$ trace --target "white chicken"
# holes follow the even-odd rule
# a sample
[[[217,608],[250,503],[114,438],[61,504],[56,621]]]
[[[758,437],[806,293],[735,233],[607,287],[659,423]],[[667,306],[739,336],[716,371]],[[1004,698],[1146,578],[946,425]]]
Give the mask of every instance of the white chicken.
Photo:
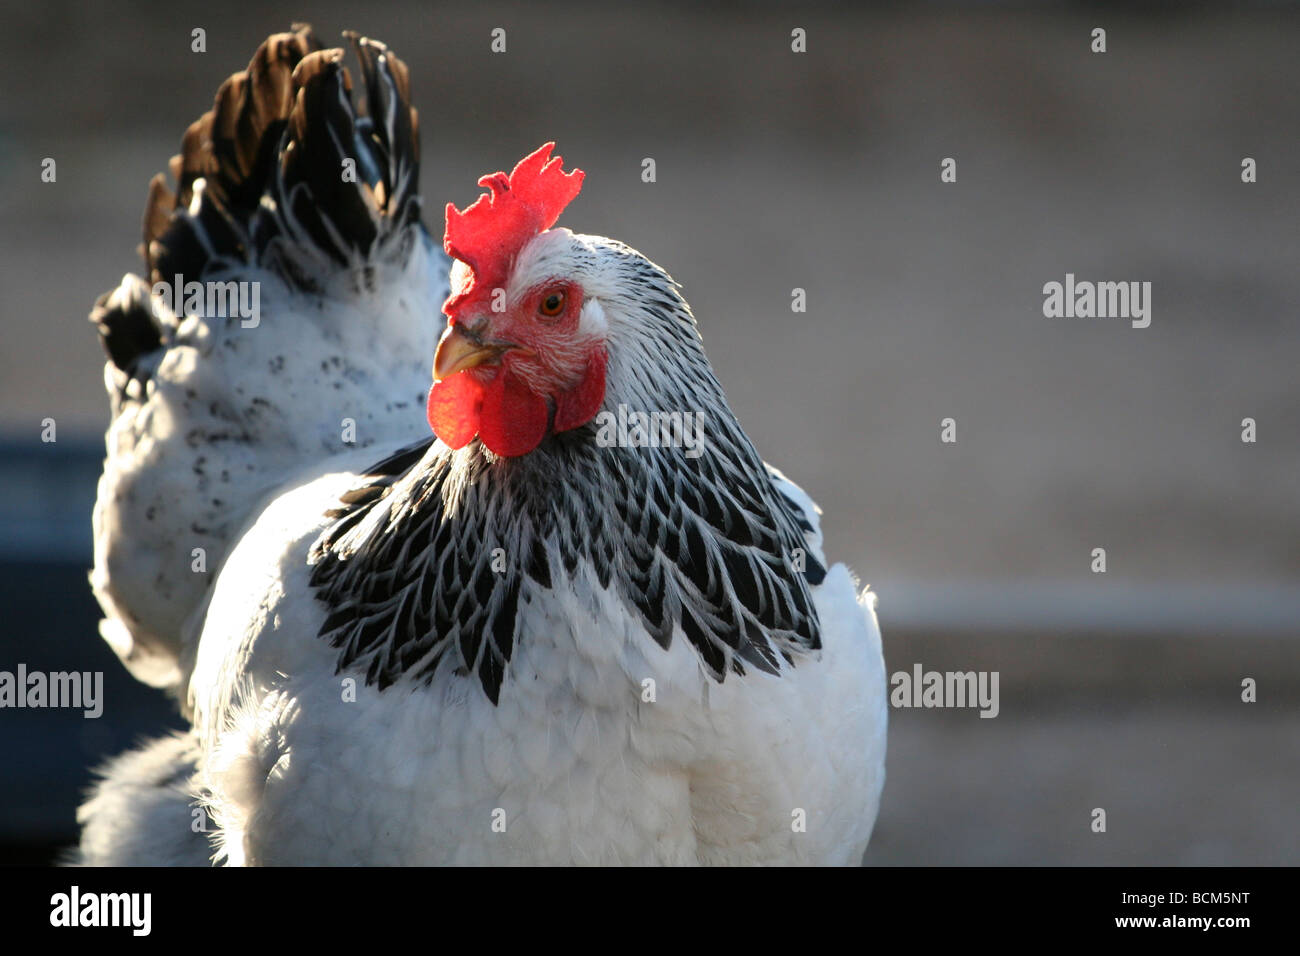
[[[193,827],[175,834],[174,850],[149,827],[174,827],[180,800],[206,821],[217,861],[236,864],[858,863],[874,826],[884,775],[887,688],[872,598],[842,565],[826,566],[815,504],[789,480],[763,463],[729,408],[676,283],[661,269],[624,244],[554,226],[583,181],[545,147],[479,183],[489,191],[463,212],[448,205],[444,246],[452,263],[445,327],[434,351],[442,262],[417,221],[415,130],[403,66],[378,43],[358,42],[372,120],[354,119],[337,51],[314,52],[303,30],[271,39],[209,120],[210,150],[186,136],[178,210],[153,222],[152,273],[191,275],[262,282],[260,324],[192,316],[162,324],[155,348],[114,355],[131,324],[117,316],[147,311],[147,289],[133,281],[101,307],[116,406],[98,509],[96,586],[109,618],[106,634],[138,674],[177,689],[194,734],[160,742],[158,761],[131,755],[115,764],[86,814],[83,861],[194,862]],[[204,547],[216,580],[190,572],[192,548]],[[339,167],[353,157],[360,181],[340,184]],[[157,813],[124,813],[134,792]],[[188,156],[211,157],[201,186]],[[682,421],[695,422],[703,443],[684,440]],[[348,448],[339,429],[354,421],[358,446]]]

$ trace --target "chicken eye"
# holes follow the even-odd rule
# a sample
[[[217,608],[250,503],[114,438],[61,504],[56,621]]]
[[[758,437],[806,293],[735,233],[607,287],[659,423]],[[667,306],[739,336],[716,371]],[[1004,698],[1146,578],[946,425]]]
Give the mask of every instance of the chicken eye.
[[[564,308],[565,302],[565,296],[563,292],[556,291],[549,294],[543,298],[539,304],[538,310],[541,315],[548,317],[555,317],[561,314]]]

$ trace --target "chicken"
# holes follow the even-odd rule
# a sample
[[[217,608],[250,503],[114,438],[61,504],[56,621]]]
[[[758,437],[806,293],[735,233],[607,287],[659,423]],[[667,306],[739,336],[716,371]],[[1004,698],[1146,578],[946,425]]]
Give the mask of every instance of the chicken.
[[[91,312],[108,357],[104,373],[112,414],[94,516],[93,589],[104,613],[100,633],[138,679],[171,692],[188,715],[188,679],[213,581],[239,531],[295,471],[335,455],[428,435],[420,414],[428,391],[428,360],[439,331],[429,317],[446,295],[448,260],[420,222],[417,114],[410,104],[407,69],[382,43],[349,34],[360,63],[368,115],[356,111],[342,49],[323,50],[308,26],[264,41],[248,66],[221,85],[212,109],[189,128],[171,165],[175,194],[159,174],[151,184],[144,219],[145,277],[127,275]],[[189,790],[198,763],[195,742],[163,738],[112,762],[78,815],[85,827],[76,863],[205,863],[212,854],[202,827],[173,834],[174,852],[163,851],[175,821],[205,821]],[[186,294],[191,281],[209,289],[248,289],[258,309],[246,319],[226,301],[213,313]]]
[[[229,554],[179,640],[163,632],[155,644],[175,653],[194,730],[183,751],[192,799],[208,821],[217,861],[232,864],[847,864],[859,862],[871,835],[884,779],[886,684],[873,595],[823,555],[818,509],[801,489],[763,462],[727,404],[680,289],[664,270],[622,243],[554,225],[583,182],[545,145],[505,172],[479,180],[487,192],[465,210],[447,205],[444,247],[452,262],[442,337],[426,351],[424,437],[409,442],[410,410],[387,406],[385,384],[363,379],[353,391],[315,394],[324,421],[358,417],[367,406],[401,421],[366,449],[301,449],[276,491],[222,542]],[[282,318],[304,350],[332,332],[307,325],[301,309]],[[308,258],[323,234],[299,231],[280,254]],[[411,295],[409,322],[438,330],[433,311]],[[395,359],[372,325],[370,363]],[[401,359],[422,334],[407,328]]]
[[[262,43],[248,68],[222,84],[213,109],[190,127],[171,169],[179,188],[174,196],[160,175],[154,178],[145,215],[146,278],[130,275],[91,312],[110,358],[104,373],[112,407],[105,465],[94,513],[95,563],[91,582],[105,615],[100,632],[139,679],[183,694],[188,659],[185,622],[200,608],[234,535],[264,497],[300,468],[336,453],[426,435],[418,417],[428,389],[428,355],[437,339],[428,314],[445,294],[447,261],[419,222],[417,119],[409,104],[406,67],[376,42],[354,37],[373,119],[354,113],[342,50],[322,50],[308,27]],[[220,316],[195,308],[177,314],[172,304],[188,305],[192,282],[207,290],[247,289],[258,313],[245,317],[224,301]],[[354,165],[356,182],[342,182],[345,159]]]

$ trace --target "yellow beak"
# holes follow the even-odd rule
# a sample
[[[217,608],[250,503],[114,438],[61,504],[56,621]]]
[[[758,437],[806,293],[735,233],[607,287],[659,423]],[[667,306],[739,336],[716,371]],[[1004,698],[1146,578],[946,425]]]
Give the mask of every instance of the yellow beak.
[[[463,370],[487,364],[495,364],[503,352],[515,347],[513,343],[484,341],[479,330],[458,324],[448,327],[441,336],[435,355],[433,378],[436,382]]]

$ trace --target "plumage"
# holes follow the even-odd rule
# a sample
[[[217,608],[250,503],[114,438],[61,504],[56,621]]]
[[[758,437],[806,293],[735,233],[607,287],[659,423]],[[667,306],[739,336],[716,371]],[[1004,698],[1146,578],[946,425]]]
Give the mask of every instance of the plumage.
[[[209,249],[193,269],[281,284],[256,338],[238,339],[237,324],[193,317],[147,320],[148,287],[134,279],[97,307],[115,412],[96,522],[96,590],[128,667],[176,690],[194,730],[183,745],[155,744],[174,772],[127,758],[108,771],[123,777],[86,806],[88,862],[122,848],[180,863],[186,851],[162,855],[138,831],[176,816],[179,792],[210,821],[214,858],[230,864],[857,863],[871,834],[884,777],[885,679],[873,597],[823,556],[818,509],[801,489],[763,462],[733,414],[707,360],[689,307],[667,272],[624,244],[553,226],[583,180],[543,146],[515,168],[480,180],[490,192],[463,213],[448,206],[446,266],[417,219],[415,121],[404,67],[378,43],[357,41],[372,119],[353,115],[339,58],[301,30],[268,40],[243,78],[223,86],[205,134],[187,136],[179,182],[195,196],[163,216],[149,207],[150,250]],[[708,444],[611,439],[608,416],[626,409],[698,422]],[[144,598],[134,586],[201,539],[216,553],[209,573]],[[210,472],[245,465],[242,492],[210,504]],[[369,171],[351,190],[327,177],[350,153]],[[156,812],[126,816],[105,794],[139,792]],[[276,405],[272,423],[238,406],[246,391]],[[334,423],[351,415],[370,440],[343,445]]]

